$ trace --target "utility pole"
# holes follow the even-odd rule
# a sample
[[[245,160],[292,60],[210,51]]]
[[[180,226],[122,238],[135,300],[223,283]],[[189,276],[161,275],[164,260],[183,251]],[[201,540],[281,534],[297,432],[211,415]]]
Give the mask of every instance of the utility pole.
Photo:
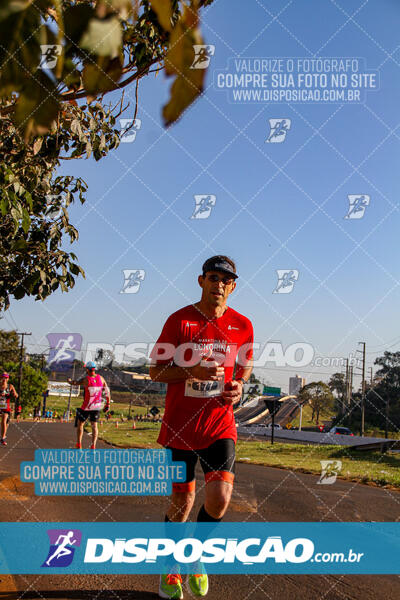
[[[349,366],[349,360],[347,357],[346,361],[346,365],[345,384],[345,403],[348,408],[350,403],[349,384],[350,380],[349,373],[350,375]],[[342,405],[342,414],[345,412],[344,407],[344,405]]]
[[[352,398],[353,384],[353,365],[351,365],[349,369],[349,406],[350,406]]]
[[[361,436],[363,437],[364,436],[365,428],[365,367],[366,347],[366,343],[364,342],[358,342],[363,345],[362,373],[362,389],[361,412]]]
[[[70,385],[68,402],[67,411],[67,420],[69,423],[70,417],[71,400],[72,390],[72,385]],[[73,367],[72,380],[75,380],[75,359],[73,362]]]
[[[17,332],[17,335],[21,335],[20,357],[19,364],[18,389],[17,387],[18,398],[18,402],[21,406],[22,408],[21,395],[22,372],[23,359],[24,339],[25,336],[33,335],[31,333],[25,332]],[[17,402],[15,402],[14,415],[15,418],[17,416],[18,406]]]
[[[372,366],[368,369],[370,369],[370,383],[372,389],[373,383],[373,368]]]

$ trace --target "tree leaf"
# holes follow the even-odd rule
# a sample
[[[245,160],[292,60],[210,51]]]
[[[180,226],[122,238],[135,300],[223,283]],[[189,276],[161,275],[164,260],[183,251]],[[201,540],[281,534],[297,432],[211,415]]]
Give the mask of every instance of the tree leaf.
[[[77,5],[67,7],[64,13],[64,29],[67,41],[70,41],[72,46],[75,48],[78,44],[88,27],[89,21],[94,18],[95,12],[93,7],[87,4],[79,4]]]
[[[132,12],[132,2],[129,0],[105,0],[105,3],[111,6],[111,7],[121,18],[126,20]]]
[[[26,9],[32,1],[30,0],[10,0],[6,2],[2,1],[0,4],[0,21],[4,20],[14,13],[16,13]]]
[[[33,154],[36,155],[40,150],[42,146],[43,142],[43,138],[41,137],[40,137],[36,139],[33,144]]]
[[[171,23],[172,13],[172,8],[170,0],[150,0],[152,8],[156,14],[159,22],[163,29],[167,31],[171,31],[172,27]]]
[[[83,71],[83,85],[88,94],[95,95],[108,91],[114,88],[118,82],[122,74],[122,64],[119,57],[112,60],[104,57],[98,57],[97,62],[91,62],[86,64]]]
[[[8,96],[13,91],[19,91],[29,78],[29,74],[35,72],[40,60],[40,38],[43,27],[40,22],[40,14],[36,7],[31,4],[26,9],[11,13],[8,17],[0,21],[0,95]]]
[[[202,44],[203,42],[199,31],[196,27],[196,14],[193,14],[194,9],[185,9],[184,16],[178,21],[171,34],[169,49],[165,58],[165,68],[167,76],[176,75],[176,78],[171,88],[170,99],[163,109],[163,116],[165,125],[169,125],[177,120],[183,112],[196,98],[203,90],[206,69],[191,69],[194,56],[193,44]]]
[[[91,54],[103,57],[116,58],[120,54],[122,46],[122,31],[121,24],[118,18],[114,16],[106,19],[101,19],[93,18],[89,20],[88,26],[80,41],[80,47],[86,50]]]
[[[34,78],[30,79],[22,90],[16,104],[15,116],[15,120],[21,130],[23,131],[25,140],[28,141],[31,136],[48,132],[52,123],[57,117],[59,109],[59,103],[57,98],[56,87],[54,83],[44,72],[39,70],[36,74]]]
[[[29,214],[26,210],[24,210],[21,224],[25,234],[28,233],[30,227],[31,221]]]

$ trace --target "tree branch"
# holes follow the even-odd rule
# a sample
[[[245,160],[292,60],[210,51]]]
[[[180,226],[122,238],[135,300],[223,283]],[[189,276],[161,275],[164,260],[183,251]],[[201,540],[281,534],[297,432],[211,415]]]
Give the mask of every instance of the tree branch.
[[[134,81],[153,71],[148,71],[149,67],[157,63],[161,59],[155,59],[144,68],[139,71],[133,74],[122,82],[119,83],[111,89],[106,92],[108,93],[120,89],[122,89]],[[60,95],[62,101],[65,101],[75,99],[79,99],[87,96],[89,94],[84,90],[73,92],[68,92]]]

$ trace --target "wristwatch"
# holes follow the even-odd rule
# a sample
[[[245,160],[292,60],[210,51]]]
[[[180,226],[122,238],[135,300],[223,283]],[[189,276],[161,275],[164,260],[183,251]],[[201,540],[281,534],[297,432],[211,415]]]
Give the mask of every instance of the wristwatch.
[[[235,381],[239,381],[243,383],[241,384],[245,384],[247,383],[247,379],[246,381],[243,377],[239,378]]]

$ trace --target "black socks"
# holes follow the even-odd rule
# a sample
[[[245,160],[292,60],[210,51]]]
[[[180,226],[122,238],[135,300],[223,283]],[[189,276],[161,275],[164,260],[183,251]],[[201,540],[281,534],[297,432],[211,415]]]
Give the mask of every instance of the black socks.
[[[206,522],[217,523],[222,521],[222,518],[215,518],[208,514],[206,510],[204,505],[203,504],[198,514],[197,521],[198,522]]]

